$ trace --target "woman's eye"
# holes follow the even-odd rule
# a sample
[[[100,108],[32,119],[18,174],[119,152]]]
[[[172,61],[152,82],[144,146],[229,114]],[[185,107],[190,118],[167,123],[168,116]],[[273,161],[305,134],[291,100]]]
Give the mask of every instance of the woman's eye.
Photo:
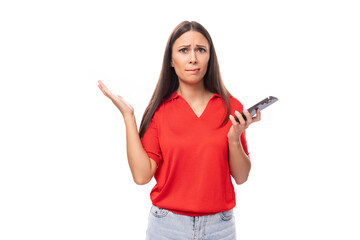
[[[205,53],[206,51],[207,50],[203,48],[199,48],[195,50],[201,53]],[[188,49],[187,48],[183,48],[179,50],[179,52],[186,53],[188,52]]]
[[[207,51],[203,48],[199,48],[198,51],[202,53],[206,52]]]

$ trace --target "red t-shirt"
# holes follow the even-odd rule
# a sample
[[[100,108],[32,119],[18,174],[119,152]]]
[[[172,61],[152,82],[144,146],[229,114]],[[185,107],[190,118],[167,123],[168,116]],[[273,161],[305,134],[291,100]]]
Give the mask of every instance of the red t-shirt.
[[[223,127],[219,127],[224,119],[226,109],[219,95],[215,93],[208,103],[200,118],[196,115],[188,103],[175,91],[167,100],[162,103],[156,111],[149,126],[142,139],[142,144],[149,157],[157,162],[158,166],[154,176],[157,183],[152,190],[150,195],[153,205],[166,209],[179,214],[191,216],[199,216],[213,214],[231,209],[236,205],[234,188],[230,176],[228,157],[229,152],[227,134],[232,124],[230,120]],[[243,106],[236,98],[230,97],[231,114],[234,115],[235,110],[242,112]],[[241,136],[241,142],[245,153],[249,155],[244,132]]]

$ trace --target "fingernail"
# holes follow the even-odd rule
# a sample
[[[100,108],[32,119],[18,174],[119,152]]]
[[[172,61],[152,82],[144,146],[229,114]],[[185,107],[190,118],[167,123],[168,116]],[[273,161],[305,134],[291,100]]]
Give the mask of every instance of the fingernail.
[[[236,110],[235,109],[235,114],[239,114],[240,113]]]
[[[243,112],[248,113],[248,110],[246,109],[244,109]]]

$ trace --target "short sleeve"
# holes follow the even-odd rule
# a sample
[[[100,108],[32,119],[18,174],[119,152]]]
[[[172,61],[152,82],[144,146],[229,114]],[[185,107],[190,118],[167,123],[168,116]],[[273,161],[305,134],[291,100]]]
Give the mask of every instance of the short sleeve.
[[[156,118],[156,113],[155,113],[148,127],[141,140],[142,145],[144,149],[147,153],[150,159],[151,158],[152,159],[159,165],[162,159],[162,155],[160,146],[159,141],[158,130]]]

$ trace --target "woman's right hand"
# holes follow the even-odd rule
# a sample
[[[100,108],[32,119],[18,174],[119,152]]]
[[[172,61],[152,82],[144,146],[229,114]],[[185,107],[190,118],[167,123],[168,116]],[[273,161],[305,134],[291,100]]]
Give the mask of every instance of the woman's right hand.
[[[155,174],[157,167],[156,161],[150,159],[143,147],[139,135],[134,115],[134,110],[132,106],[128,103],[120,96],[112,94],[109,90],[101,80],[98,81],[99,85],[98,86],[105,96],[109,98],[115,105],[119,109],[123,116],[126,128],[126,137],[127,155],[130,168],[134,181],[138,184],[145,184],[149,182]]]
[[[98,86],[105,96],[109,98],[121,112],[124,118],[128,117],[129,115],[130,117],[134,116],[134,110],[132,106],[121,97],[122,96],[112,94],[110,91],[101,80],[98,81],[99,85]]]

